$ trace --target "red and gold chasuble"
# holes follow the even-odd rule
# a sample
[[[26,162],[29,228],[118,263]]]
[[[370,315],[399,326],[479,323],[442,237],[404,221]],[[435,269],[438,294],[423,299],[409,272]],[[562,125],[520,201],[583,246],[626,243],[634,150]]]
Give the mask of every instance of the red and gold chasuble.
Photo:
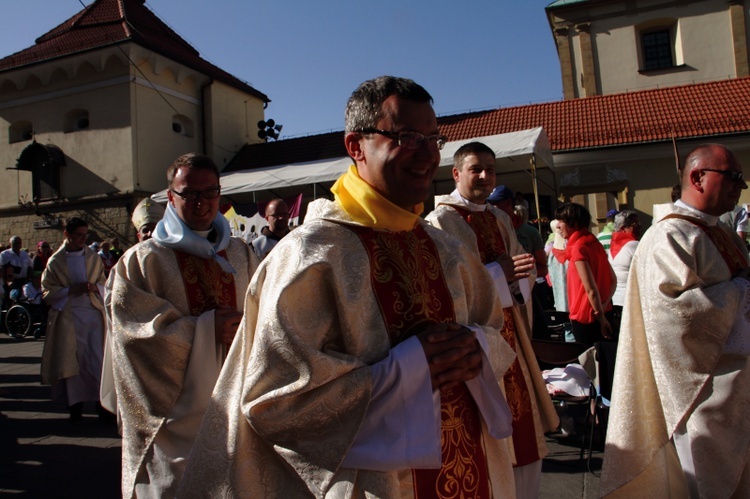
[[[506,394],[506,398],[512,414],[513,442],[517,468],[542,459],[539,454],[529,391],[520,363],[517,357],[503,378]],[[495,215],[488,210],[477,212],[454,206],[456,210],[475,232],[481,260],[485,265],[494,261],[499,257],[507,252]],[[511,307],[504,309],[504,321],[501,333],[503,337],[513,350],[517,353],[516,336],[516,329]]]
[[[388,232],[357,226],[348,226],[360,239],[368,254],[371,270],[371,283],[393,346],[417,333],[430,324],[456,321],[453,302],[443,274],[439,255],[433,241],[418,224],[413,231]],[[429,469],[413,470],[415,498],[421,499],[470,497],[475,498],[491,498],[487,462],[482,443],[481,419],[478,409],[464,383],[457,387],[441,394],[441,423],[442,468],[433,470]]]
[[[212,258],[206,259],[188,254],[178,250],[174,250],[184,285],[191,316],[197,316],[208,310],[217,309],[237,309],[235,284],[233,275],[222,270],[219,264]],[[217,253],[222,257],[227,258],[226,250]]]

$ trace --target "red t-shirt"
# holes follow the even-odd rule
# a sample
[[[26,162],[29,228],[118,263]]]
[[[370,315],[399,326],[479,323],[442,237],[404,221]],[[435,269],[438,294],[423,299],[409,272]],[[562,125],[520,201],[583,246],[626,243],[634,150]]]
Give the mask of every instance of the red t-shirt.
[[[553,250],[558,260],[562,258],[571,262],[568,268],[567,283],[569,314],[570,319],[581,323],[588,324],[595,322],[594,311],[591,306],[575,265],[575,261],[586,261],[590,267],[598,290],[603,303],[605,312],[611,310],[610,293],[612,282],[611,268],[605,251],[602,245],[594,235],[587,231],[580,230],[573,233],[567,241],[567,246],[564,251]]]

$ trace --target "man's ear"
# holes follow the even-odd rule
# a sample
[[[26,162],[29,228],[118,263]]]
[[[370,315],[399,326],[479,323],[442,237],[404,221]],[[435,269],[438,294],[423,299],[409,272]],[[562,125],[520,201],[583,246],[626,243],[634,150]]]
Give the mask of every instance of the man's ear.
[[[168,200],[168,204],[171,204],[174,208],[174,195],[171,190],[171,189],[168,188],[167,193]]]
[[[452,169],[452,174],[454,182],[457,184],[459,183],[459,170],[454,166]]]
[[[699,169],[695,168],[690,171],[689,174],[690,184],[698,191],[702,193],[703,191],[702,182],[701,178],[703,173]]]
[[[361,146],[362,134],[355,132],[348,132],[345,136],[345,146],[348,154],[355,162],[363,160],[365,155],[363,150]]]

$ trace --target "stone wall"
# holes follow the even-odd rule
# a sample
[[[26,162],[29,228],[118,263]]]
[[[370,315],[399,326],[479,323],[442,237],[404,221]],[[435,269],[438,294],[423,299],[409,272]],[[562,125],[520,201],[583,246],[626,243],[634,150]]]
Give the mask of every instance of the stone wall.
[[[121,249],[126,249],[137,242],[136,233],[130,219],[133,208],[141,198],[128,196],[115,199],[99,200],[78,203],[64,207],[22,207],[12,210],[3,210],[0,214],[0,244],[8,246],[10,237],[16,235],[22,238],[24,247],[33,255],[38,241],[43,239],[52,243],[54,249],[58,249],[63,240],[63,228],[67,217],[76,216],[85,219],[89,224],[89,243],[117,237],[121,241]]]

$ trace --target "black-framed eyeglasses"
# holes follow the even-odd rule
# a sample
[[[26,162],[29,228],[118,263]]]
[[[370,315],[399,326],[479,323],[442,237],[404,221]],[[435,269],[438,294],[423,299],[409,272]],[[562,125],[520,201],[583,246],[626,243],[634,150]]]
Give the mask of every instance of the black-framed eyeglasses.
[[[170,188],[169,190],[180,197],[184,200],[188,202],[196,201],[200,197],[208,200],[215,199],[220,196],[221,191],[220,186],[219,188],[209,189],[201,191],[188,191],[178,192]]]
[[[418,149],[426,141],[430,148],[442,150],[447,140],[445,136],[437,134],[426,136],[420,133],[407,131],[396,132],[372,128],[367,128],[359,131],[359,133],[365,133],[369,134],[376,133],[387,137],[398,142],[399,146],[413,150]]]
[[[744,182],[744,176],[742,172],[737,170],[724,170],[703,168],[698,171],[703,172],[713,172],[718,173],[727,177],[731,180],[735,182]]]

